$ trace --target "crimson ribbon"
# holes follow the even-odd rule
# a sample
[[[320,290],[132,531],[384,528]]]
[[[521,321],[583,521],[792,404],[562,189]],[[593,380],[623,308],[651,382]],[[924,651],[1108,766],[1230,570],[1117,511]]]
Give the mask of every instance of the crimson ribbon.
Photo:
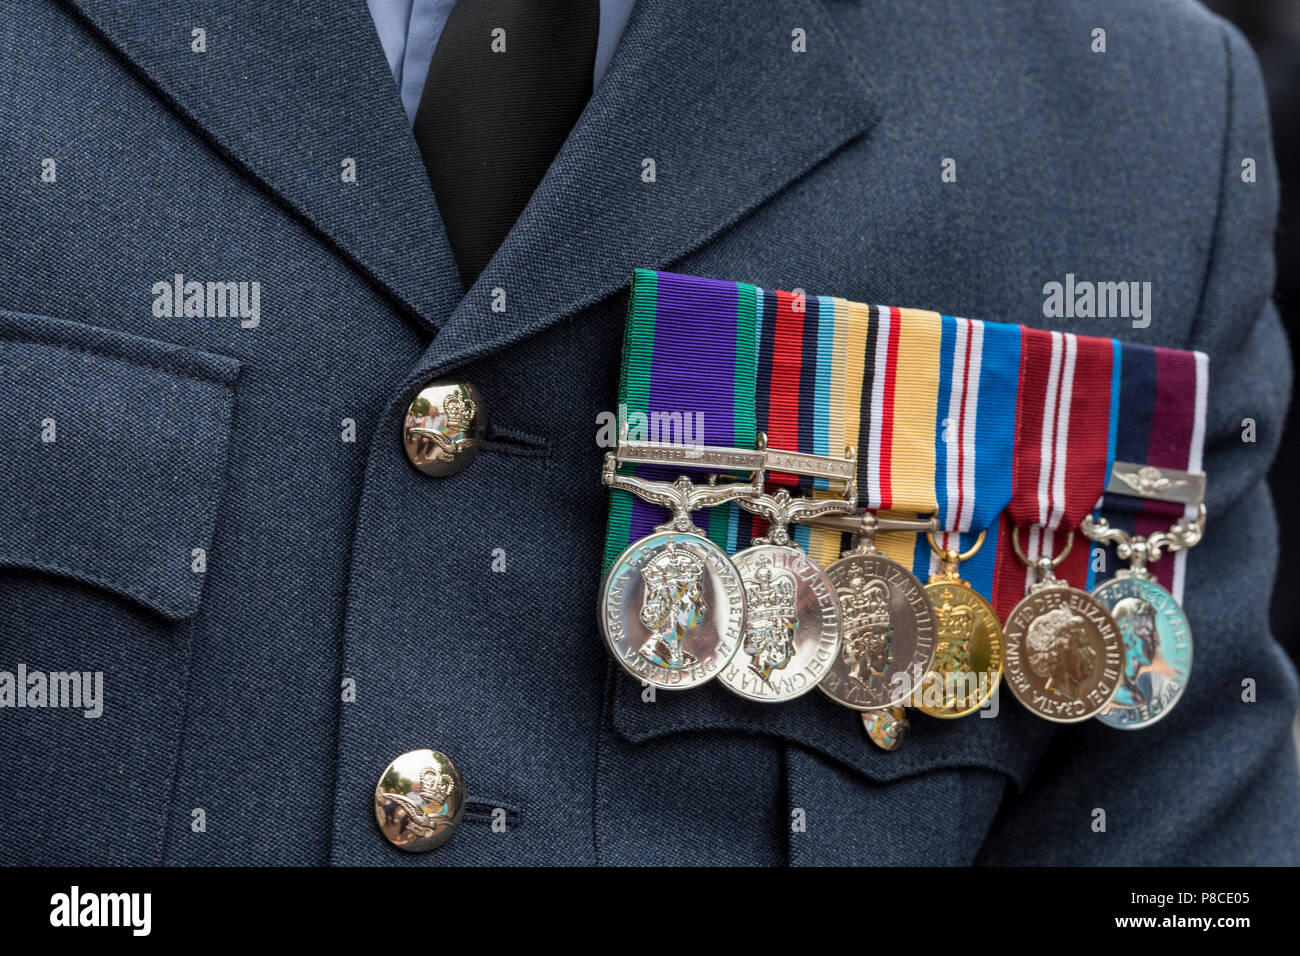
[[[994,590],[994,607],[1004,620],[1034,580],[1032,571],[1012,552],[1011,535],[1019,533],[1022,548],[1031,561],[1041,554],[1059,555],[1066,545],[1068,532],[1075,531],[1074,545],[1055,573],[1074,587],[1088,588],[1091,543],[1076,530],[1081,520],[1097,506],[1109,477],[1114,455],[1117,383],[1121,362],[1118,342],[1110,339],[1025,328],[1022,338],[1016,441],[1012,480],[1012,499],[1003,517]]]

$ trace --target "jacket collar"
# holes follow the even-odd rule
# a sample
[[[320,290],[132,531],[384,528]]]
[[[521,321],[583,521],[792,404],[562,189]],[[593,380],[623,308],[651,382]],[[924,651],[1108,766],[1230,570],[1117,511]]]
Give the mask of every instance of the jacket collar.
[[[863,78],[818,0],[756,4],[742,0],[638,0],[607,71],[582,116],[512,231],[468,294],[463,292],[428,181],[368,11],[362,1],[322,5],[309,0],[213,2],[200,14],[178,14],[164,0],[66,0],[209,141],[388,291],[436,336],[415,375],[427,377],[526,337],[626,286],[635,267],[663,268],[701,246],[873,125],[877,115]],[[359,163],[357,184],[339,182],[340,161],[350,155]],[[206,29],[208,52],[190,52],[192,28]],[[791,50],[796,28],[806,36],[806,53]],[[493,311],[494,288],[505,290],[505,311]]]
[[[425,358],[423,373],[436,373],[519,340],[625,287],[636,267],[663,268],[701,246],[874,124],[876,114],[861,76],[822,7],[814,0],[756,4],[746,0],[638,0],[605,76],[556,159],[500,249],[443,327]],[[805,30],[808,52],[792,52],[792,29]],[[492,310],[494,288],[505,291],[505,312]],[[654,181],[648,183],[647,160],[654,162]]]
[[[233,0],[177,6],[160,0],[66,0],[200,134],[389,293],[430,332],[444,322],[462,296],[462,288],[419,154],[365,2],[320,4],[311,0]],[[346,156],[357,160],[357,183],[341,182],[341,163]],[[205,29],[207,52],[191,52],[192,29]]]

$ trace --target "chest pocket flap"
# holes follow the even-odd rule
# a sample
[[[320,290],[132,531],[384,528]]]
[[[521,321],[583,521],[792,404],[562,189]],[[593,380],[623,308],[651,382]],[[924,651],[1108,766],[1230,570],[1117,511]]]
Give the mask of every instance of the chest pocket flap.
[[[238,360],[78,323],[0,310],[0,486],[0,565],[63,576],[125,596],[174,621],[194,615],[200,605],[204,577],[200,561],[211,544],[223,480]]]

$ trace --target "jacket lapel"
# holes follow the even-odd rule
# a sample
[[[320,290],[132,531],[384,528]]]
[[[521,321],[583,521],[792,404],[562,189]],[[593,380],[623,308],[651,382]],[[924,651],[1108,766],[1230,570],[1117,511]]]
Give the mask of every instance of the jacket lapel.
[[[427,178],[365,2],[326,4],[305,0],[216,2],[176,5],[159,0],[65,0],[213,145],[278,198],[401,303],[431,331],[441,325],[461,297],[462,289]],[[357,183],[341,182],[341,164],[346,156],[357,160]],[[198,26],[206,30],[206,53],[191,52],[191,31]]]
[[[442,370],[530,335],[627,285],[635,267],[664,267],[700,246],[873,125],[876,115],[861,75],[819,3],[809,0],[757,4],[743,0],[638,0],[608,70],[571,135],[503,245],[435,339],[418,374]],[[794,28],[805,30],[807,52],[792,51]],[[493,311],[494,288],[505,291],[505,311]]]
[[[209,2],[199,13],[179,13],[162,0],[65,0],[222,153],[261,183],[432,331],[442,327],[423,364],[426,373],[505,346],[625,287],[634,267],[664,267],[696,249],[873,125],[877,115],[862,77],[817,0],[756,4],[738,0],[638,0],[609,69],[564,147],[504,244],[465,297],[426,176],[365,3],[323,5],[307,0]],[[338,178],[343,157],[357,159],[358,183],[345,185]],[[191,29],[206,30],[207,53],[191,53]],[[792,51],[792,30],[806,33],[806,53]],[[492,311],[495,288],[506,290],[505,312]]]

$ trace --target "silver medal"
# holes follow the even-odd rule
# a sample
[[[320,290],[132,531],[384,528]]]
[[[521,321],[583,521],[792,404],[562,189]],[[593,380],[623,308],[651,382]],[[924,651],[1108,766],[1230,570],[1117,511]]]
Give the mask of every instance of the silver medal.
[[[934,659],[936,626],[934,608],[921,582],[907,569],[874,550],[857,549],[847,553],[826,570],[841,604],[842,636],[840,652],[820,686],[829,697],[848,707],[862,711],[904,704],[929,671]]]
[[[1171,710],[1183,693],[1192,665],[1192,641],[1188,619],[1171,594],[1157,582],[1138,577],[1116,577],[1095,588],[1091,595],[1107,607],[1120,630],[1124,643],[1120,680],[1109,705],[1097,715],[1097,719],[1110,726],[1122,729],[1138,729],[1155,723]]]
[[[773,495],[761,495],[739,500],[742,506],[764,515],[773,524],[768,535],[733,557],[745,587],[745,630],[740,651],[720,675],[724,686],[743,697],[760,702],[777,702],[795,699],[817,686],[835,659],[840,643],[840,605],[826,573],[791,540],[786,525],[794,516],[839,513],[852,507],[849,501],[830,499],[794,499],[782,488]]]
[[[1119,683],[1108,706],[1095,716],[1110,727],[1128,730],[1146,728],[1164,717],[1181,698],[1190,674],[1193,648],[1189,621],[1173,595],[1156,581],[1146,566],[1166,553],[1190,548],[1200,541],[1205,525],[1205,505],[1199,504],[1195,519],[1180,519],[1172,528],[1145,537],[1130,535],[1121,528],[1112,528],[1104,518],[1086,517],[1080,527],[1091,540],[1115,545],[1117,556],[1131,564],[1094,589],[1091,595],[1108,608],[1122,635],[1123,653]]]
[[[696,486],[684,476],[671,483],[617,474],[618,457],[609,452],[601,479],[609,486],[620,488],[673,511],[672,519],[624,550],[612,563],[601,590],[599,616],[602,633],[613,656],[628,673],[659,688],[682,689],[697,687],[716,676],[738,650],[744,621],[744,591],[738,571],[722,549],[709,540],[692,521],[690,512],[723,503],[754,492],[753,484]]]
[[[744,617],[744,593],[739,573],[723,551],[706,538],[691,532],[660,531],[641,539],[624,551],[612,565],[601,594],[601,626],[608,646],[619,664],[631,675],[666,689],[685,689],[701,685],[716,676],[738,650]]]

